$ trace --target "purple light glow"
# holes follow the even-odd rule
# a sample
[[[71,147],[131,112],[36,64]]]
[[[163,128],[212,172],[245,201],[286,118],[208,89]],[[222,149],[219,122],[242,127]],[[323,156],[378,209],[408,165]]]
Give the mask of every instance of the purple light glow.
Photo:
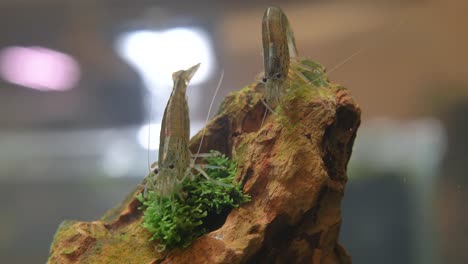
[[[68,90],[74,87],[78,81],[80,76],[80,71],[78,63],[70,56],[56,51],[40,47],[8,47],[0,51],[0,76],[5,80],[12,83],[37,90],[46,91],[63,91]]]

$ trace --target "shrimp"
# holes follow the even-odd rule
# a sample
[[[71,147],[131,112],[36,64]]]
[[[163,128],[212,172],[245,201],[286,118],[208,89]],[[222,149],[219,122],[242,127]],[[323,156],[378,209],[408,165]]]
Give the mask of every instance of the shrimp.
[[[268,7],[264,14],[262,22],[262,35],[264,58],[264,76],[262,80],[266,87],[265,98],[265,104],[268,109],[273,112],[275,107],[280,104],[282,95],[286,92],[287,86],[287,80],[291,73],[298,75],[304,81],[308,84],[316,86],[325,85],[328,83],[328,79],[323,77],[325,72],[325,68],[319,64],[308,60],[303,60],[299,58],[294,36],[287,17],[279,7]]]
[[[209,154],[202,154],[192,155],[189,148],[190,132],[189,110],[186,95],[186,89],[191,79],[199,68],[200,64],[197,64],[186,70],[181,70],[173,73],[173,77],[174,86],[163,115],[161,126],[159,152],[158,162],[152,166],[152,171],[146,179],[145,192],[148,184],[159,197],[169,197],[173,194],[181,194],[182,183],[186,178],[193,179],[196,175],[200,174],[209,180],[212,180],[204,170],[204,168],[214,168],[215,166],[204,165],[195,163],[197,157],[207,156]],[[193,173],[194,170],[199,173]]]
[[[186,70],[177,71],[172,75],[174,86],[163,115],[160,134],[160,141],[158,161],[158,167],[152,170],[156,177],[153,188],[155,192],[163,197],[179,191],[181,187],[181,183],[186,176],[189,169],[190,161],[189,139],[190,131],[189,111],[186,96],[186,92],[187,86],[193,76],[201,64],[197,64]]]

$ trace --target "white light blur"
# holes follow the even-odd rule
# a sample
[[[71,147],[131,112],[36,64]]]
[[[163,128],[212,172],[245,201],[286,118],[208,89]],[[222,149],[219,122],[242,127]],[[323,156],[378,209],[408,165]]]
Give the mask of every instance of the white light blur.
[[[149,89],[154,92],[160,87],[172,87],[172,73],[179,70],[186,69],[200,62],[201,66],[191,81],[192,85],[199,84],[208,79],[213,72],[214,64],[214,59],[213,50],[208,35],[202,30],[195,28],[175,28],[170,30],[162,31],[141,30],[123,34],[117,41],[117,50],[120,55],[137,69],[142,75]]]
[[[161,125],[160,123],[154,123],[150,124],[142,125],[138,132],[137,138],[139,143],[141,147],[145,149],[154,150],[159,149],[159,145],[160,139],[159,141]],[[149,140],[151,142],[148,142],[148,138]],[[150,134],[150,137],[147,136]]]
[[[134,162],[134,157],[129,151],[131,148],[129,142],[122,140],[116,140],[106,148],[106,151],[101,163],[103,171],[108,175],[112,177],[123,177],[128,175]]]
[[[78,63],[69,55],[56,51],[41,47],[8,47],[0,50],[0,76],[6,81],[29,88],[42,91],[65,91],[74,87],[78,81],[80,76],[80,71]]]

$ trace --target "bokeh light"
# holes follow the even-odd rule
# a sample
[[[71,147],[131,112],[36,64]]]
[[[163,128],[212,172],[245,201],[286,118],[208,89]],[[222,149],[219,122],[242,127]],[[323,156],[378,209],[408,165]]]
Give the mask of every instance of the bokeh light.
[[[200,62],[201,66],[191,81],[193,85],[199,84],[208,79],[213,71],[214,58],[213,51],[209,38],[205,32],[196,28],[176,28],[165,31],[157,31],[143,30],[126,33],[117,40],[117,50],[119,54],[139,71],[147,83],[148,89],[153,90],[161,86],[172,86],[172,73],[179,70],[186,69]]]
[[[159,140],[161,125],[160,123],[151,123],[153,124],[148,124],[141,126],[138,132],[137,138],[140,145],[140,146],[144,148],[144,149],[155,150],[159,148]]]
[[[70,56],[60,52],[41,47],[8,47],[0,50],[0,76],[6,81],[29,88],[44,91],[63,91],[68,90],[74,87],[78,81],[80,76],[80,71],[78,63]]]

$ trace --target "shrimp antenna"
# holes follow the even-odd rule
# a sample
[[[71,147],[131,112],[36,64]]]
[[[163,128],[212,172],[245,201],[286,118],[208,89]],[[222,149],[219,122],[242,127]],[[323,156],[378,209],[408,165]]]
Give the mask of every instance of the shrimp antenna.
[[[148,131],[147,154],[147,164],[149,173],[151,173],[150,156],[150,150],[151,130],[152,112],[152,95],[150,91],[149,113],[148,118]]]
[[[207,115],[205,122],[205,126],[203,127],[202,134],[199,146],[197,152],[196,156],[198,156],[198,154],[200,154],[201,149],[206,130],[206,126],[208,122],[214,101],[219,90],[221,85],[224,78],[224,69],[222,69],[219,81],[218,82],[217,86],[211,101],[209,107]]]

